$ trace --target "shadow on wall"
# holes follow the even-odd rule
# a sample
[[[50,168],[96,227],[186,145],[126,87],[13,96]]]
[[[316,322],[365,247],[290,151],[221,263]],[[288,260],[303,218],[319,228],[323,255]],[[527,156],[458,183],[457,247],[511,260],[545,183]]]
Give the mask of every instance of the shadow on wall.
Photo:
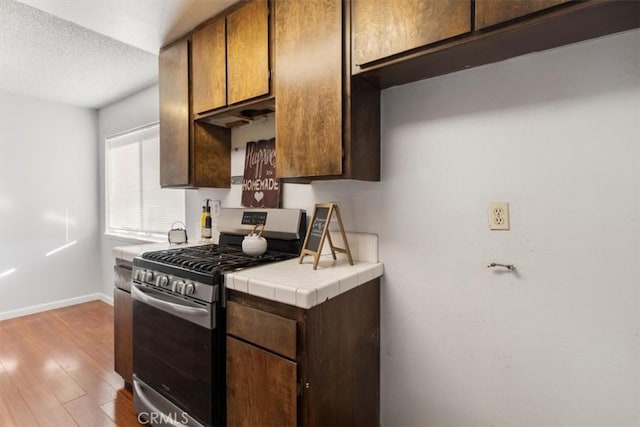
[[[640,73],[640,29],[604,37],[574,46],[576,54],[568,56],[558,55],[555,51],[567,46],[543,52],[536,52],[504,61],[511,63],[509,67],[497,67],[491,64],[431,79],[438,87],[449,79],[453,82],[445,99],[439,98],[430,102],[432,85],[426,84],[418,85],[411,92],[403,91],[403,103],[395,102],[393,111],[383,110],[383,114],[393,115],[393,121],[399,125],[477,113],[485,113],[495,110],[515,109],[539,104],[543,104],[627,90],[637,86]],[[618,75],[619,63],[629,61],[629,54],[636,55],[636,72],[627,74],[625,78],[607,79],[609,69]],[[500,87],[500,93],[493,96],[484,89]],[[614,50],[611,45],[606,39],[616,37],[618,41]],[[402,105],[411,106],[422,104],[421,109],[403,109]],[[392,98],[395,87],[384,91]],[[553,61],[543,59],[551,54]],[[561,88],[551,92],[548,87]],[[535,61],[529,60],[532,55],[537,56]]]
[[[345,181],[316,181],[310,187],[310,198],[317,203],[335,202],[339,204],[342,217],[346,231],[374,233],[379,234],[380,215],[385,209],[381,200],[380,183],[374,182],[343,180]],[[313,204],[307,208],[310,216],[313,212]]]

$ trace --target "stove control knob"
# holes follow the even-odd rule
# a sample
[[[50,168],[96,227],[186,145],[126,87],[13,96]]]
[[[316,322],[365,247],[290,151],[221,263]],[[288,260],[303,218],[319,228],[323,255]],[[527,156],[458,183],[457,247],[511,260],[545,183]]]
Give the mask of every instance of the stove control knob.
[[[143,281],[144,275],[144,270],[137,270],[135,271],[134,280]]]
[[[173,282],[172,286],[172,290],[175,292],[179,293],[183,293],[184,285],[185,287],[185,282],[180,280],[177,280]]]
[[[181,293],[184,295],[193,295],[195,291],[195,287],[194,284],[190,283],[187,283],[184,288],[184,291]]]
[[[154,275],[154,273],[150,271],[145,273],[145,281],[148,283],[153,283]]]
[[[157,287],[166,288],[168,285],[169,280],[167,276],[158,276],[156,280],[156,285]]]

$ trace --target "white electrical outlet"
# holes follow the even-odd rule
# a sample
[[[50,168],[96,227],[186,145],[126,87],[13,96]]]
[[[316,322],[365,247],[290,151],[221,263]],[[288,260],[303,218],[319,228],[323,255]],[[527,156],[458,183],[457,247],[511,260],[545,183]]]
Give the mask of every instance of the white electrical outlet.
[[[489,203],[489,226],[490,230],[510,230],[509,211],[509,204],[502,202],[495,203]]]

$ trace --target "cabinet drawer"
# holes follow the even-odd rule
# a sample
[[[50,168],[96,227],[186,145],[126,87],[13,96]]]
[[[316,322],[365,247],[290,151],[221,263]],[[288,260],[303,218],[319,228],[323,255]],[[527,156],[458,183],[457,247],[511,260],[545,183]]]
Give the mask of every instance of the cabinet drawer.
[[[229,301],[227,307],[227,333],[250,342],[284,356],[295,360],[296,355],[296,321],[279,316]]]
[[[125,291],[129,293],[131,292],[131,288],[132,268],[120,265],[114,265],[114,281],[115,287]]]

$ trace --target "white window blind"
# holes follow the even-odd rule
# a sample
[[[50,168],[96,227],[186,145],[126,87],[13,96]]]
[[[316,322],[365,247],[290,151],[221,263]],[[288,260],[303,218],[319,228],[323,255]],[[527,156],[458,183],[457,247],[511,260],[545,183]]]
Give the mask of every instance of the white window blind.
[[[166,240],[167,232],[175,221],[185,221],[185,191],[177,189],[161,189],[159,174],[159,125],[153,125],[115,136],[106,138],[106,233],[134,237],[146,237]]]

